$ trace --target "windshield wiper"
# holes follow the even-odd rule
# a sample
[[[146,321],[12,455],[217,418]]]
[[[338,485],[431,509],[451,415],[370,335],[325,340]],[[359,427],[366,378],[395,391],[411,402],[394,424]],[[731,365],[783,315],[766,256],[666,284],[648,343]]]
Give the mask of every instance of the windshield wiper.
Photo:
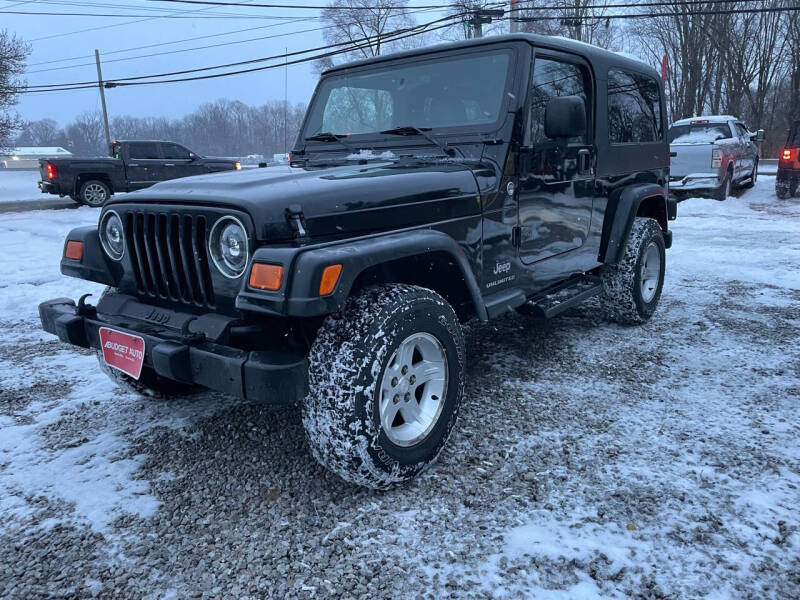
[[[456,147],[452,147],[436,139],[431,135],[427,133],[432,128],[422,128],[414,126],[399,126],[386,130],[381,131],[378,133],[389,135],[399,135],[403,136],[416,135],[420,135],[439,148],[448,156],[453,156],[455,150],[458,150],[463,159],[465,157],[462,151]]]
[[[354,146],[342,140],[348,136],[341,134],[336,134],[329,132],[318,132],[318,133],[304,138],[305,141],[335,142],[337,142],[344,147],[350,150],[355,150]]]

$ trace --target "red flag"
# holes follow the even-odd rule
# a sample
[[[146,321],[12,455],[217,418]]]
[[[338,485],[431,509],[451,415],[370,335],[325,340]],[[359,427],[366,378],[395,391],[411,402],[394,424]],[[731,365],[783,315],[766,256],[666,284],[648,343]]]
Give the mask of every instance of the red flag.
[[[662,84],[666,84],[666,81],[669,68],[668,61],[668,57],[666,53],[665,53],[662,59],[661,68],[661,74]]]

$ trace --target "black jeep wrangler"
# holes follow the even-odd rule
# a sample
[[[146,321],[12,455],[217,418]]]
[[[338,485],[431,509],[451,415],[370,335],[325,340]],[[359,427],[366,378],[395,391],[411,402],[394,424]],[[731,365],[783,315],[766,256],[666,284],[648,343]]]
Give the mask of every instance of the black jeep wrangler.
[[[174,394],[202,387],[264,403],[302,403],[302,419],[314,457],[346,480],[380,488],[413,477],[438,456],[455,423],[464,388],[465,350],[460,324],[475,317],[482,322],[519,308],[550,317],[594,296],[619,323],[642,323],[651,317],[659,301],[676,205],[667,195],[669,157],[662,86],[656,72],[641,63],[585,44],[530,35],[512,35],[426,48],[337,67],[325,73],[315,91],[288,166],[207,175],[166,182],[106,204],[95,227],[74,229],[66,240],[61,272],[109,286],[96,305],[61,298],[40,304],[42,327],[67,343],[97,349],[100,365],[118,383],[142,392]]]

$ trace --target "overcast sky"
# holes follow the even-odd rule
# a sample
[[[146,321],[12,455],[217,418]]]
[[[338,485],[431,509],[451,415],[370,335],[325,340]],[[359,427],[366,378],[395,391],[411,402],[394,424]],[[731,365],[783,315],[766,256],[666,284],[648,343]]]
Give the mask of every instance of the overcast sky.
[[[290,51],[324,45],[322,31],[305,31],[322,27],[317,10],[228,7],[215,7],[141,0],[0,0],[0,11],[85,12],[141,15],[137,17],[97,17],[0,14],[0,28],[16,33],[32,45],[26,78],[28,85],[96,81],[93,49],[100,49],[104,79],[108,79],[181,70],[280,54],[288,47]],[[251,105],[284,98],[284,68],[197,82],[110,89],[105,92],[110,116],[119,115],[180,117],[203,103],[220,98],[236,99]],[[50,116],[63,125],[81,112],[100,110],[99,92],[94,89],[22,95],[17,110],[25,120],[35,120]],[[306,102],[310,97],[317,79],[312,62],[288,67],[288,98],[290,102]],[[272,37],[213,48],[182,50],[268,36]],[[212,35],[179,43],[122,52],[117,51]],[[437,18],[441,13],[427,12],[417,15],[418,23]],[[321,5],[322,0],[291,0],[291,4]],[[151,53],[165,54],[132,60],[119,60]],[[249,0],[256,3],[277,4],[274,0]],[[189,18],[153,18],[165,14]],[[410,5],[431,4],[428,0],[417,0]]]

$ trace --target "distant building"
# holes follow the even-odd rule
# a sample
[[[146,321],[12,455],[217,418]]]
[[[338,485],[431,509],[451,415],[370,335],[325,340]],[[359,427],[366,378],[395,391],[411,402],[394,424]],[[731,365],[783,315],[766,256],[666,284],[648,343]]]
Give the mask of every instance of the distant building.
[[[70,151],[60,147],[20,147],[5,151],[0,152],[0,169],[37,169],[39,166],[38,160],[42,158],[60,158],[72,156]]]

